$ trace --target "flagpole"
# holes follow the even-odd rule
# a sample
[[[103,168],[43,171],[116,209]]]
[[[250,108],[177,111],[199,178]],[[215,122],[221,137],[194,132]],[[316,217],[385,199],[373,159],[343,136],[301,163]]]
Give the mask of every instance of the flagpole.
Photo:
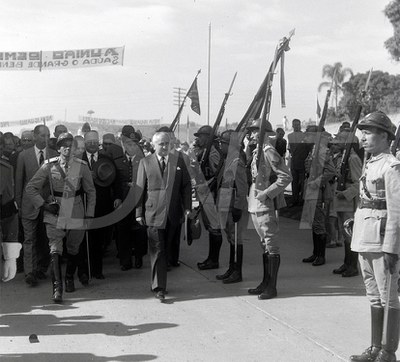
[[[209,37],[208,56],[208,102],[207,121],[207,125],[209,125],[210,115],[210,70],[211,52],[211,21],[209,24]]]
[[[187,115],[187,120],[186,135],[186,141],[189,145],[189,115]]]

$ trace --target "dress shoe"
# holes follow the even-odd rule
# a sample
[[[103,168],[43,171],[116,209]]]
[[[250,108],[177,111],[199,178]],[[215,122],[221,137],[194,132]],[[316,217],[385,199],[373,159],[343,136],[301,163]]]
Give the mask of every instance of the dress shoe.
[[[143,264],[143,258],[140,256],[136,256],[135,259],[135,268],[138,269],[142,268]]]
[[[36,271],[34,274],[37,279],[42,280],[46,279],[47,278],[46,274],[42,271]]]
[[[133,268],[132,265],[122,265],[121,268],[122,271],[127,271]]]
[[[197,265],[200,270],[204,270],[217,269],[219,268],[219,263],[217,262],[213,262],[212,260],[208,259],[201,263],[198,263]]]
[[[359,355],[354,355],[350,356],[350,361],[353,362],[372,362],[376,360],[381,349],[381,348],[376,347],[372,346],[368,348],[361,354]]]
[[[106,278],[105,277],[102,273],[98,274],[94,274],[93,276],[94,278],[102,280]]]
[[[347,268],[345,264],[343,264],[338,268],[333,270],[333,274],[341,274],[346,271]]]
[[[306,258],[303,259],[302,262],[307,263],[313,263],[317,258],[317,256],[315,255],[311,255],[310,257]]]
[[[160,300],[162,303],[165,299],[165,294],[163,290],[160,290],[156,292],[155,297],[156,298]]]
[[[356,269],[349,269],[345,270],[342,274],[342,277],[351,277],[358,276],[359,274],[358,270]]]
[[[33,273],[28,273],[25,277],[25,282],[29,285],[33,287],[37,285],[38,283],[37,279]]]
[[[313,266],[317,266],[324,265],[325,263],[325,258],[321,256],[318,256],[312,264]]]
[[[87,274],[85,273],[83,273],[83,274],[79,276],[80,283],[84,286],[88,286],[89,284],[89,278]]]

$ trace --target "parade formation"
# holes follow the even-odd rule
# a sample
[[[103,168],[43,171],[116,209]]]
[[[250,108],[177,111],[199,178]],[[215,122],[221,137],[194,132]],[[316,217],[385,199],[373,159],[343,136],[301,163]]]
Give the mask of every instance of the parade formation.
[[[142,268],[147,253],[150,260],[150,290],[162,304],[168,300],[167,282],[169,271],[180,266],[180,243],[183,238],[190,244],[199,237],[196,227],[201,224],[203,233],[208,234],[208,255],[199,257],[198,270],[215,270],[215,279],[225,284],[242,283],[245,249],[242,237],[248,228],[255,228],[261,248],[260,261],[263,272],[259,284],[247,292],[264,301],[279,297],[279,269],[282,262],[279,211],[286,207],[302,207],[301,225],[310,230],[311,255],[298,260],[313,267],[325,265],[328,248],[344,244],[343,263],[331,272],[346,278],[362,275],[371,309],[371,342],[363,353],[349,357],[351,361],[395,361],[399,341],[400,305],[398,297],[400,238],[400,188],[399,133],[389,116],[377,108],[367,114],[363,109],[371,73],[363,87],[352,122],[340,124],[334,136],[326,131],[326,120],[332,87],[328,90],[322,114],[316,124],[309,124],[302,133],[300,119],[292,119],[293,131],[284,139],[286,127],[274,129],[270,121],[272,86],[278,64],[283,74],[283,59],[293,35],[293,31],[278,43],[271,65],[253,100],[236,128],[222,130],[221,122],[236,75],[225,97],[216,121],[211,125],[200,125],[189,144],[176,139],[176,127],[180,120],[182,107],[171,123],[160,127],[147,139],[139,128],[124,124],[118,134],[101,134],[86,123],[77,135],[72,135],[64,124],[58,124],[54,130],[54,138],[50,138],[50,128],[44,123],[18,135],[8,132],[0,133],[1,219],[2,280],[6,283],[22,272],[27,286],[34,288],[51,276],[51,292],[48,297],[56,304],[64,303],[70,293],[76,293],[76,277],[83,286],[88,286],[92,279],[107,280],[107,271],[103,266],[104,249],[115,247],[121,272]],[[200,113],[196,82],[199,71],[184,99],[191,98],[193,111]],[[224,239],[229,243],[229,260],[219,259]],[[69,58],[67,52],[59,59]],[[354,133],[362,132],[359,140]],[[111,47],[108,55],[115,56]],[[288,149],[290,162],[285,158]],[[281,99],[285,103],[284,90]]]

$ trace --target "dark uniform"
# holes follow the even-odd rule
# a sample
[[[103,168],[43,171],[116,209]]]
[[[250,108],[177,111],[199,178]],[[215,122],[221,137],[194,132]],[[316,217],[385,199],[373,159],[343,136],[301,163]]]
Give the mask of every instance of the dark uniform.
[[[27,185],[25,190],[36,208],[44,206],[44,221],[49,241],[53,279],[53,301],[58,302],[62,301],[62,293],[63,289],[60,260],[63,250],[63,238],[66,237],[66,248],[69,255],[77,256],[85,232],[83,229],[85,217],[93,217],[96,200],[96,195],[91,172],[86,162],[72,156],[68,158],[63,156],[63,148],[71,148],[73,138],[71,134],[63,133],[58,137],[57,146],[61,151],[60,156],[51,159],[44,163]],[[72,270],[67,269],[66,276],[66,290],[74,291]],[[44,185],[51,182],[52,194],[45,201],[40,193]],[[86,211],[82,199],[81,194],[86,192],[87,200]],[[75,273],[76,264],[73,269]]]
[[[390,120],[383,112],[377,111],[368,115],[359,123],[358,128],[362,130],[361,140],[364,145],[365,152],[371,153],[371,157],[365,163],[360,182],[360,199],[358,208],[355,213],[351,249],[359,254],[359,262],[367,294],[371,307],[371,345],[363,354],[351,356],[350,361],[396,361],[395,353],[398,347],[399,337],[400,305],[397,290],[397,282],[399,277],[400,229],[400,162],[390,152],[390,141],[395,138],[395,127]]]
[[[219,267],[219,256],[222,243],[222,235],[217,212],[215,205],[216,195],[215,179],[221,166],[221,156],[219,151],[212,145],[208,160],[204,160],[205,166],[204,168],[205,172],[203,177],[196,178],[196,191],[202,208],[201,212],[203,223],[209,234],[209,250],[208,257],[202,262],[197,263],[199,270],[216,269]],[[194,150],[196,157],[195,161],[200,162],[206,150],[207,142],[212,133],[212,128],[209,126],[203,126],[193,135],[197,138]]]
[[[16,273],[16,260],[19,256],[21,245],[18,241],[18,216],[14,198],[14,186],[13,169],[10,164],[0,159],[0,205],[1,209],[0,218],[0,242],[1,246],[0,251],[0,264],[4,256],[4,261],[2,273],[2,281],[8,281],[14,278]]]

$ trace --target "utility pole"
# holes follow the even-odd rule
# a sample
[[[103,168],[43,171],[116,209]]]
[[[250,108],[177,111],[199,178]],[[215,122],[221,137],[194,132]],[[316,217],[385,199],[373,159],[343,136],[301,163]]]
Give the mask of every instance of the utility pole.
[[[179,109],[187,91],[186,90],[186,89],[179,87],[175,87],[173,88],[174,98],[174,106],[175,104],[178,108],[179,111]],[[177,128],[177,137],[179,140],[179,133],[180,129],[179,128],[180,121],[178,121]]]

